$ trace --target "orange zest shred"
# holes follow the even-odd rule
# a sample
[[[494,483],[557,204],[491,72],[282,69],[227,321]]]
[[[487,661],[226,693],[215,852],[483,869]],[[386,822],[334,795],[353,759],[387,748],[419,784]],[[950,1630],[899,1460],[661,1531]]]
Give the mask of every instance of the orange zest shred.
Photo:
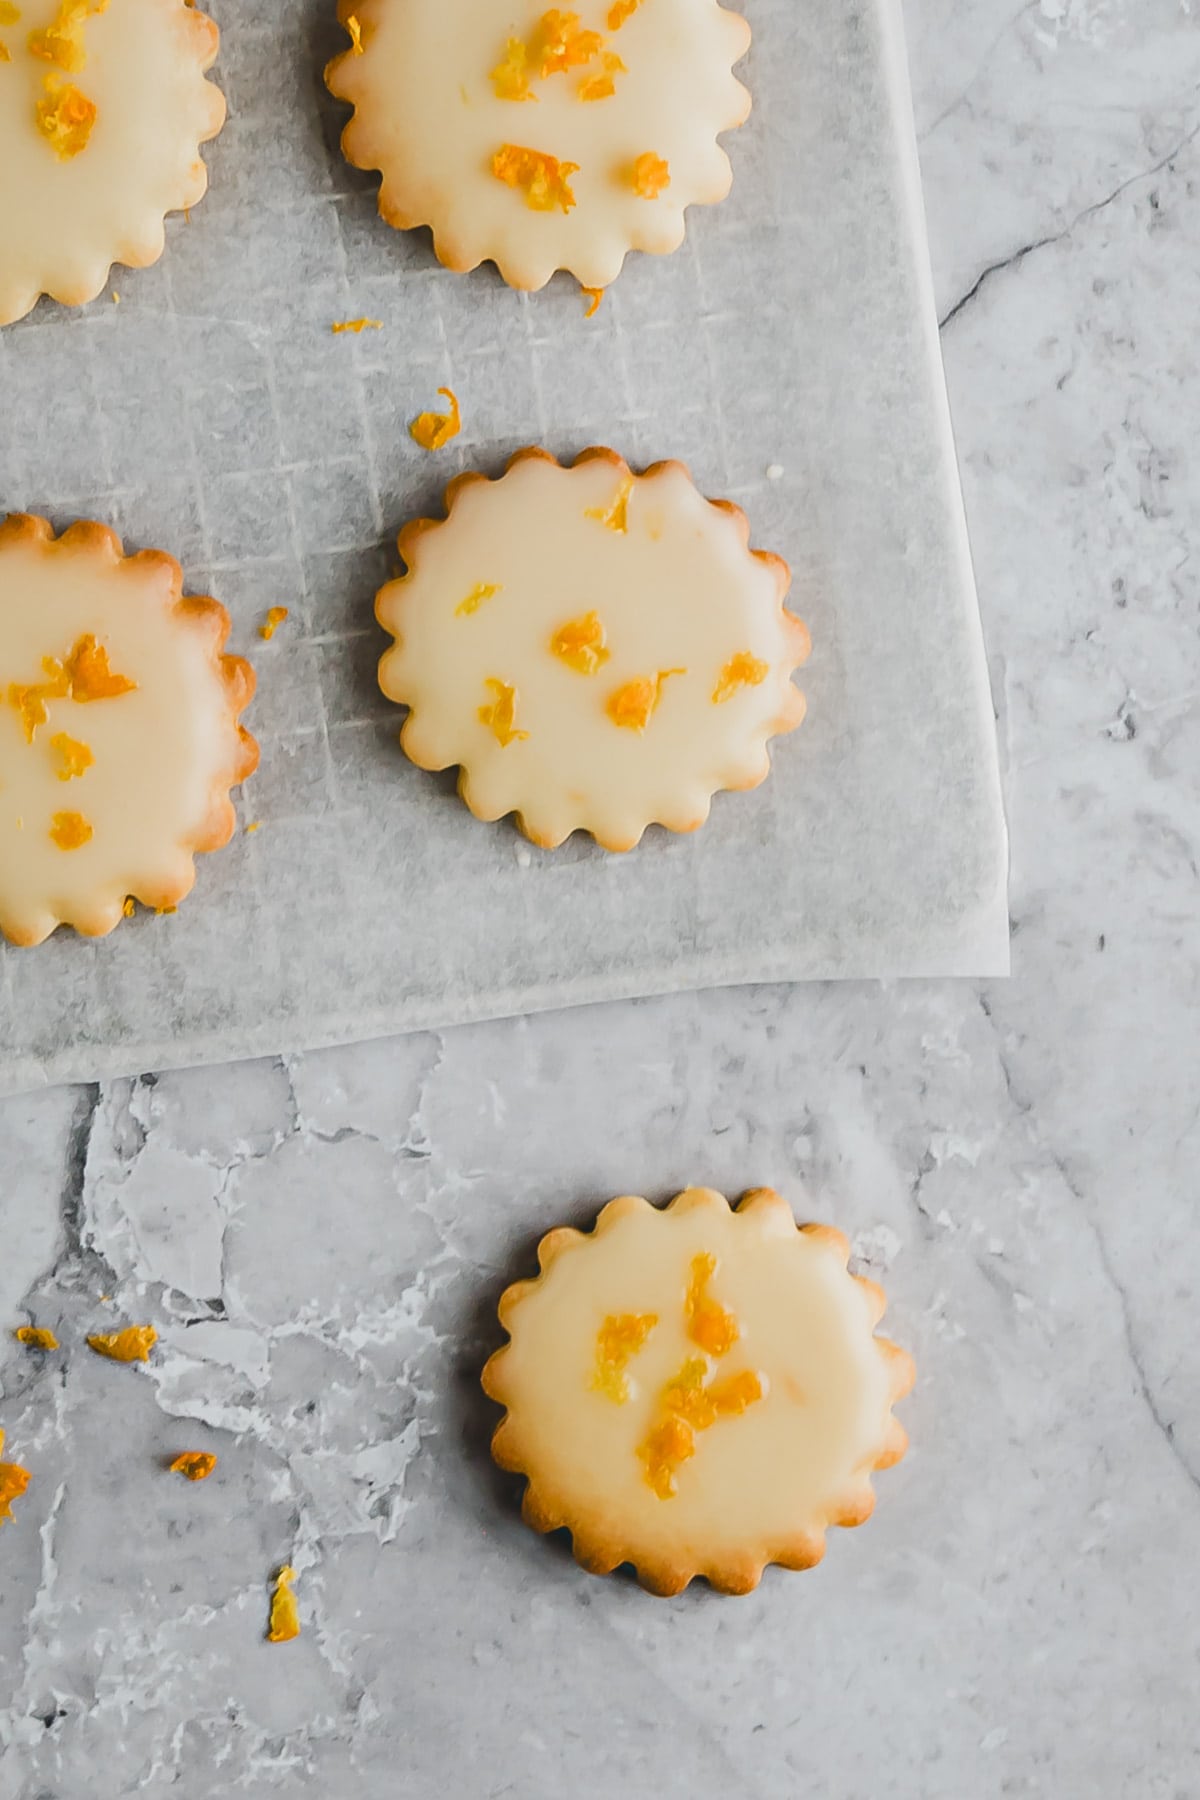
[[[515,687],[496,678],[487,678],[484,685],[496,696],[492,702],[479,708],[478,715],[480,722],[489,728],[502,748],[506,748],[513,742],[527,739],[529,735],[527,731],[516,728],[515,719],[518,696]]]
[[[78,640],[67,661],[66,669],[70,684],[70,697],[79,704],[119,697],[137,689],[137,682],[111,670],[106,649],[92,634],[86,634]]]
[[[43,95],[36,104],[36,120],[38,128],[49,142],[61,160],[70,160],[86,149],[97,117],[96,105],[76,87],[52,75],[45,78]]]
[[[581,293],[589,299],[584,315],[586,319],[592,318],[599,309],[605,294],[605,288],[589,287],[581,285]]]
[[[639,196],[648,199],[654,199],[670,185],[670,171],[668,162],[649,150],[639,155],[628,169],[627,176],[628,183]]]
[[[49,836],[61,851],[68,852],[82,848],[92,840],[94,833],[92,825],[81,813],[73,811],[58,811],[53,816]]]
[[[676,1477],[678,1469],[696,1453],[695,1433],[687,1421],[676,1416],[671,1416],[654,1428],[639,1449],[638,1454],[646,1465],[646,1480],[660,1499],[667,1500],[678,1492]]]
[[[492,157],[491,168],[494,177],[513,188],[524,192],[527,205],[533,210],[549,211],[558,206],[565,214],[577,204],[568,177],[578,171],[579,165],[558,159],[547,153],[538,150],[506,143]]]
[[[605,711],[614,725],[642,733],[659,705],[663,685],[668,678],[688,673],[684,668],[661,671],[654,676],[635,678],[613,691],[606,702]]]
[[[45,683],[28,685],[10,683],[7,692],[7,703],[19,714],[27,744],[33,744],[38,726],[44,725],[49,717],[47,704],[50,700],[67,697],[70,692],[70,682],[63,665],[55,659],[47,657],[43,661],[43,668],[48,677]]]
[[[19,8],[15,5],[14,0],[0,0],[0,25],[12,25],[18,23],[21,15]]]
[[[53,1332],[47,1328],[31,1326],[21,1326],[14,1331],[15,1339],[29,1348],[47,1352],[55,1350],[60,1346]]]
[[[638,9],[643,0],[614,0],[614,4],[610,8],[607,17],[607,26],[610,31],[617,31]]]
[[[717,705],[722,704],[743,688],[760,685],[766,678],[769,672],[769,665],[764,661],[754,658],[747,650],[735,654],[724,666],[712,695],[712,704]]]
[[[422,412],[409,425],[410,435],[419,446],[429,452],[437,452],[460,433],[462,427],[459,401],[453,390],[447,387],[440,387],[437,392],[449,401],[449,413],[442,414],[432,411]]]
[[[590,1387],[617,1404],[624,1404],[629,1398],[629,1384],[625,1371],[630,1361],[644,1346],[650,1334],[658,1322],[658,1314],[609,1314],[604,1320],[597,1335],[595,1361]]]
[[[355,15],[350,14],[345,22],[345,27],[351,39],[351,54],[362,55],[364,51],[361,23]]]
[[[475,613],[483,603],[501,591],[500,585],[492,583],[477,583],[463,599],[455,609],[455,617],[467,616]]]
[[[710,1254],[698,1254],[692,1262],[685,1307],[690,1339],[715,1358],[724,1356],[738,1340],[739,1328],[735,1316],[708,1295],[708,1286],[716,1271],[716,1258]]]
[[[59,780],[65,782],[83,775],[94,764],[95,758],[89,746],[61,732],[51,739],[51,747],[59,756],[61,765],[57,772]]]
[[[296,1578],[294,1569],[288,1565],[283,1565],[276,1575],[271,1598],[267,1641],[274,1643],[290,1641],[299,1636],[301,1630],[296,1599],[292,1591],[292,1584]]]
[[[0,63],[11,63],[11,54],[4,43],[0,40]]]
[[[552,9],[540,16],[529,50],[542,79],[586,65],[602,50],[604,41],[598,32],[581,28],[578,13]]]
[[[261,828],[261,821],[255,821],[247,823],[244,829],[247,836],[258,832]]]
[[[275,606],[268,610],[264,622],[259,629],[259,635],[265,641],[270,641],[278,629],[287,619],[290,611],[285,607]]]
[[[169,1471],[183,1475],[191,1482],[197,1482],[206,1479],[213,1471],[217,1464],[217,1456],[212,1452],[186,1451],[177,1455],[169,1465]]]
[[[602,70],[585,78],[577,89],[578,98],[585,102],[592,102],[611,97],[615,94],[615,75],[627,73],[626,64],[615,52],[604,51],[601,58]]]
[[[124,917],[129,918],[134,917],[136,910],[136,903],[132,896],[127,896],[122,907],[122,912]]]
[[[19,1464],[0,1461],[0,1523],[12,1519],[11,1502],[25,1493],[30,1481],[30,1472]],[[0,1428],[0,1452],[3,1448],[6,1433]]]
[[[549,651],[578,673],[588,676],[595,674],[609,659],[605,627],[594,610],[563,625],[549,640]]]
[[[331,324],[331,332],[335,335],[349,333],[360,335],[365,329],[379,330],[383,328],[382,321],[365,317],[342,321],[336,321]]]
[[[585,516],[598,521],[614,532],[626,533],[628,529],[628,504],[632,492],[634,479],[632,474],[625,474],[615,495],[609,506],[586,509]]]
[[[151,1325],[132,1325],[113,1333],[89,1335],[86,1343],[95,1353],[110,1360],[123,1363],[148,1362],[150,1351],[157,1341],[157,1330]]]
[[[530,91],[529,50],[524,40],[511,37],[507,40],[504,57],[490,72],[489,79],[498,98],[515,102],[537,100],[538,96]]]
[[[83,38],[83,29],[89,15],[105,10],[107,0],[89,4],[89,0],[61,0],[57,15],[44,29],[31,32],[28,39],[28,49],[32,56],[53,64],[68,73],[78,73],[85,65],[88,58]]]

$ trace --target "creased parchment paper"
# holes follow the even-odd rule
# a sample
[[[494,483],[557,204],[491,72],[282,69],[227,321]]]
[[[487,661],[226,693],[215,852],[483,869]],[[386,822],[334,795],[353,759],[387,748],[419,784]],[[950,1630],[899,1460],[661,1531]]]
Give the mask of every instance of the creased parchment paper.
[[[569,278],[532,297],[508,291],[489,269],[458,277],[437,267],[425,233],[396,234],[376,219],[373,180],[346,167],[336,147],[344,112],[322,90],[322,63],[344,44],[327,0],[211,0],[224,35],[217,76],[230,101],[231,122],[209,153],[212,191],[190,220],[172,221],[164,260],[150,271],[115,270],[109,294],[77,314],[47,304],[0,336],[0,507],[107,520],[134,546],[166,547],[183,561],[189,589],[222,598],[261,684],[248,721],[263,745],[263,766],[242,795],[242,820],[261,827],[201,862],[197,889],[175,917],[138,916],[98,943],[62,932],[33,952],[0,948],[0,1091],[361,1037],[599,999],[757,980],[1007,972],[1006,847],[991,705],[938,353],[897,0],[744,0],[756,41],[740,72],[755,95],[751,122],[728,139],[736,186],[724,206],[692,211],[687,246],[672,258],[633,258],[592,321]],[[635,853],[611,857],[580,838],[549,854],[468,816],[447,777],[418,772],[397,749],[398,714],[377,692],[373,590],[394,568],[394,533],[410,514],[435,511],[444,482],[467,465],[498,472],[509,452],[534,441],[561,455],[609,443],[638,465],[670,455],[687,461],[702,489],[746,508],[755,544],[782,553],[795,570],[791,604],[812,627],[808,722],[776,745],[773,777],[754,794],[718,796],[709,825],[689,839],[652,830]],[[466,428],[447,451],[428,457],[405,430],[445,383],[459,392]],[[332,321],[379,318],[382,331],[333,336]],[[273,604],[291,615],[270,644],[256,630]]]

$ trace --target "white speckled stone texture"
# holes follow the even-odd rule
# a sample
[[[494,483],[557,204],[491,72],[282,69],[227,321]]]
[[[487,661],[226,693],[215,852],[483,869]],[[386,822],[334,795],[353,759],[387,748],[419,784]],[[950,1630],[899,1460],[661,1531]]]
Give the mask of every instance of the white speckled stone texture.
[[[940,312],[1001,728],[1013,846],[1014,977],[1007,983],[757,989],[594,1009],[307,1057],[15,1099],[0,1106],[0,1278],[6,1327],[30,1316],[58,1331],[65,1349],[44,1360],[7,1344],[0,1421],[34,1481],[0,1535],[1,1800],[309,1794],[328,1800],[453,1796],[962,1800],[987,1795],[1183,1800],[1200,1792],[1196,1712],[1200,1482],[1197,1010],[1200,999],[1200,587],[1189,552],[1200,496],[1196,470],[1200,24],[1177,0],[910,0],[907,10]],[[909,1459],[880,1478],[877,1516],[806,1576],[771,1572],[751,1598],[651,1600],[623,1577],[597,1582],[519,1524],[514,1484],[491,1471],[478,1368],[497,1339],[493,1303],[547,1229],[630,1187],[663,1199],[686,1182],[779,1185],[801,1211],[842,1224],[892,1300],[886,1326],[918,1359]],[[83,1334],[119,1319],[154,1319],[163,1345],[147,1370],[106,1365],[81,1348]],[[288,1647],[263,1644],[269,1570],[293,1560],[305,1635]],[[186,1446],[217,1450],[218,1473],[196,1488],[166,1476],[161,1460]]]

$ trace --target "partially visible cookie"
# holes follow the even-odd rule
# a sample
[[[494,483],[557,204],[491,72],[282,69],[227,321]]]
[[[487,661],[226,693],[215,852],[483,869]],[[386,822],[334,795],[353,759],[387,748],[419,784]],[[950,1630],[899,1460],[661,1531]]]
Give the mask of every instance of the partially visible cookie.
[[[483,1370],[483,1388],[507,1410],[492,1439],[497,1463],[528,1478],[523,1516],[539,1532],[567,1527],[580,1565],[598,1575],[630,1562],[649,1591],[670,1596],[700,1575],[725,1593],[745,1593],[756,1586],[767,1563],[805,1569],[822,1559],[828,1525],[860,1525],[874,1508],[871,1474],[900,1460],[908,1441],[891,1408],[913,1385],[911,1357],[874,1332],[886,1304],[876,1284],[848,1274],[848,1240],[830,1226],[797,1226],[785,1201],[769,1188],[748,1193],[735,1209],[711,1189],[688,1189],[662,1210],[628,1195],[604,1207],[591,1234],[559,1229],[541,1240],[538,1278],[513,1285],[502,1296],[499,1318],[510,1338]]]
[[[339,0],[339,17],[353,41],[325,72],[330,91],[356,109],[343,134],[343,151],[354,166],[382,171],[379,211],[395,227],[431,226],[436,254],[447,267],[463,272],[490,258],[511,287],[538,289],[560,268],[591,290],[614,281],[629,250],[670,253],[684,240],[686,206],[721,201],[733,177],[717,135],[743,123],[751,97],[731,71],[751,43],[747,21],[712,0],[576,0],[579,10],[545,9],[540,0],[499,8],[490,0]]]
[[[215,22],[183,0],[7,0],[0,15],[0,326],[25,315],[43,293],[71,306],[90,301],[102,290],[114,261],[138,268],[156,262],[164,247],[164,215],[196,204],[206,192],[207,174],[198,146],[215,136],[226,118],[224,97],[204,75],[216,58],[219,34]]]
[[[400,737],[406,754],[423,769],[460,768],[460,795],[477,818],[494,821],[510,811],[534,843],[553,848],[579,828],[613,851],[632,848],[652,821],[684,833],[704,823],[716,790],[754,787],[769,774],[768,739],[801,723],[805,700],[790,678],[810,649],[807,628],[782,605],[790,580],[786,563],[770,553],[750,549],[747,519],[731,502],[705,500],[680,462],[660,462],[638,477],[612,450],[590,450],[566,468],[542,450],[521,451],[497,481],[467,473],[446,489],[446,521],[416,520],[401,532],[398,548],[410,572],[378,592],[376,616],[396,641],[379,666],[383,693],[411,708]]]
[[[244,660],[221,653],[231,623],[224,608],[211,598],[183,597],[179,563],[157,550],[125,557],[119,539],[103,525],[82,521],[55,538],[46,519],[13,514],[0,525],[0,934],[19,945],[35,945],[64,923],[91,937],[106,934],[121,920],[130,896],[159,911],[175,907],[194,885],[194,855],[227,844],[236,822],[229,791],[257,767],[258,746],[237,721],[254,693],[254,673]]]

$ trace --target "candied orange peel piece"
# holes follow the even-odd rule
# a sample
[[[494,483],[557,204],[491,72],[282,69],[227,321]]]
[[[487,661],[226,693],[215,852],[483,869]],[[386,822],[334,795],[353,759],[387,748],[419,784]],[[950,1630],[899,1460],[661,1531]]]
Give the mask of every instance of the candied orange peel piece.
[[[48,1328],[27,1325],[17,1328],[12,1335],[27,1348],[48,1352],[59,1348],[59,1343],[54,1333]]]
[[[550,211],[557,207],[566,213],[577,204],[568,180],[571,175],[578,172],[579,164],[560,160],[549,154],[532,148],[505,143],[492,157],[491,168],[494,177],[512,188],[523,191],[528,206],[533,210]]]
[[[218,1463],[215,1453],[196,1451],[184,1451],[174,1458],[169,1465],[169,1471],[180,1474],[192,1482],[203,1481],[212,1473]]]
[[[655,200],[670,184],[670,171],[668,162],[650,150],[639,155],[630,166],[627,175],[627,182],[640,197]]]
[[[496,696],[492,702],[479,708],[478,715],[480,722],[489,728],[502,748],[506,748],[513,742],[528,739],[528,732],[516,728],[515,719],[518,695],[514,686],[496,678],[487,678],[484,685]]]
[[[652,677],[637,677],[613,691],[607,700],[605,710],[612,723],[620,727],[641,732],[645,730],[660,702],[663,685],[669,677],[686,675],[686,669],[678,668],[661,671]]]
[[[268,610],[263,623],[259,629],[259,635],[265,641],[270,641],[278,629],[287,619],[289,615],[289,609],[281,606],[273,606]]]
[[[594,610],[563,625],[549,640],[549,650],[557,657],[578,673],[588,676],[595,674],[610,658],[604,624]]]
[[[11,1502],[24,1494],[28,1487],[30,1479],[30,1472],[19,1464],[0,1461],[0,1523],[12,1519]],[[2,1451],[5,1439],[5,1432],[0,1428],[0,1451]]]
[[[626,1370],[629,1363],[641,1350],[658,1322],[658,1314],[628,1314],[607,1315],[597,1334],[595,1361],[590,1386],[618,1405],[628,1401],[630,1390]]]
[[[44,94],[36,104],[36,120],[38,128],[61,160],[70,160],[85,150],[96,122],[97,110],[95,103],[72,84],[60,82],[56,76],[46,76],[44,83]]]
[[[289,1565],[283,1565],[276,1575],[271,1598],[267,1641],[274,1643],[290,1641],[299,1636],[301,1630],[296,1599],[292,1591],[292,1585],[296,1578],[295,1570]]]
[[[58,779],[64,782],[81,777],[95,762],[94,754],[88,745],[70,737],[66,732],[60,732],[51,739],[51,748],[57,753],[61,765],[57,771]]]
[[[585,509],[585,516],[598,521],[611,530],[621,533],[628,532],[628,504],[632,492],[634,479],[632,474],[626,474],[622,479],[615,496],[608,506]]]
[[[455,609],[455,616],[469,616],[478,611],[481,605],[501,591],[499,583],[476,583]]]
[[[94,837],[94,829],[85,816],[77,811],[58,811],[53,816],[49,836],[59,849],[65,852],[77,850],[87,845]]]
[[[732,656],[722,670],[712,696],[712,704],[717,705],[722,704],[743,688],[760,685],[766,678],[769,672],[769,664],[754,657],[747,651],[741,651]]]
[[[150,1351],[157,1341],[157,1331],[152,1324],[128,1326],[116,1332],[89,1335],[86,1340],[90,1348],[97,1354],[107,1359],[123,1363],[148,1362]]]
[[[436,391],[449,401],[449,411],[443,415],[433,411],[422,412],[409,426],[410,435],[419,446],[429,452],[437,452],[461,432],[461,415],[459,402],[453,390],[448,387],[441,387]]]

